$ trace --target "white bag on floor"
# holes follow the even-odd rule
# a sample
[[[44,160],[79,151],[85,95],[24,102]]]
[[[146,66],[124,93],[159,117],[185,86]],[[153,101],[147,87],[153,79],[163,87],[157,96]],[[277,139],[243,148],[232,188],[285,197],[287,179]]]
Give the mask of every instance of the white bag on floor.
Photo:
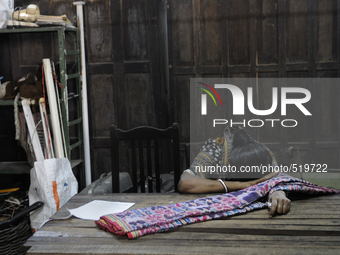
[[[7,20],[11,20],[11,17],[14,10],[14,0],[0,0],[0,29],[6,28],[6,22]]]
[[[31,169],[30,176],[31,182],[29,190],[29,203],[30,205],[38,201],[44,202],[44,206],[41,208],[35,211],[30,215],[31,225],[33,229],[37,230],[74,195],[78,193],[78,183],[72,171],[70,161],[66,158],[54,158],[52,159],[48,159],[41,161],[36,161],[34,164],[34,168]]]

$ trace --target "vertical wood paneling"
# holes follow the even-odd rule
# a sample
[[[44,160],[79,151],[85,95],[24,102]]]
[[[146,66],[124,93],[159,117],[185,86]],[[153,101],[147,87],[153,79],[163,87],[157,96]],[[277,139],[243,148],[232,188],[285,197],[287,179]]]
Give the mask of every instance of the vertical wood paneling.
[[[34,37],[30,34],[16,34],[10,36],[11,40],[11,54],[12,72],[12,76],[7,78],[15,80],[27,75],[29,73],[36,73],[36,69],[38,65],[42,63],[42,58],[50,58],[53,62],[58,62],[58,56],[56,56],[54,51],[52,51],[54,45],[51,34],[46,34],[38,33]],[[36,45],[50,45],[53,47],[41,47],[37,50],[31,50],[36,48]]]
[[[180,141],[189,141],[190,139],[190,78],[194,77],[190,75],[178,75],[175,77],[176,81],[174,90],[177,96],[175,98],[175,109],[179,109],[175,113],[174,119],[180,124],[180,130],[181,132],[180,137]]]
[[[201,29],[202,51],[202,66],[222,66],[222,26],[223,22],[222,15],[222,9],[223,7],[220,1],[213,1],[205,0],[200,2],[201,18]]]
[[[318,32],[317,39],[317,62],[332,61],[336,61],[338,58],[338,50],[337,46],[338,36],[337,29],[338,31],[337,16],[337,12],[338,6],[336,0],[318,0],[317,3],[317,8],[318,14],[317,19],[318,23],[317,32]]]
[[[39,3],[38,5],[40,9],[40,13],[42,14],[51,15],[58,15],[56,16],[62,15],[66,15],[69,20],[74,24],[76,24],[76,7],[74,6],[72,1],[64,0],[51,0],[50,2],[49,0],[50,8],[49,13],[47,13],[42,10],[41,9]],[[42,0],[40,0],[40,2],[45,2]]]
[[[112,36],[112,48],[114,52],[113,57],[113,61],[114,63],[118,63],[123,62],[123,53],[122,36],[121,11],[120,4],[120,0],[110,0],[109,4],[110,10],[110,18],[112,26],[111,34]],[[121,71],[119,66],[116,66],[118,74]]]
[[[258,11],[259,15],[257,21],[257,43],[258,61],[257,59],[258,64],[271,64],[273,63],[278,64],[278,18],[277,1],[267,0],[261,0],[257,1],[258,7]]]
[[[278,1],[278,47],[279,53],[278,51],[279,63],[279,67],[278,65],[279,71],[279,77],[286,77],[286,53],[287,49],[286,45],[287,31],[287,7],[286,0],[280,0],[282,1]],[[281,143],[283,143],[285,139],[284,134],[281,134],[280,137]]]
[[[250,64],[250,73],[251,77],[255,77],[257,76],[256,72],[257,58],[258,53],[257,50],[257,44],[255,43],[250,43],[252,42],[256,42],[257,40],[257,36],[256,25],[258,13],[256,1],[258,0],[252,0],[250,1],[249,2],[249,16],[248,20],[249,26],[249,44]]]
[[[86,8],[87,12],[86,19],[87,20],[86,24],[92,24],[87,26],[86,34],[88,43],[87,48],[88,49],[87,54],[89,63],[111,62],[113,61],[112,46],[113,48],[112,35],[110,9],[107,7],[111,4],[109,0],[99,1],[88,2]]]
[[[171,1],[171,17],[172,35],[171,35],[173,43],[173,66],[182,66],[182,67],[194,65],[194,42],[193,19],[193,10],[192,1]]]
[[[123,129],[129,129],[137,126],[146,125],[158,127],[165,127],[164,122],[168,117],[167,107],[161,107],[164,102],[164,81],[160,81],[160,71],[158,27],[157,6],[155,0],[139,0],[135,1],[125,0],[112,0],[107,4],[103,3],[110,16],[108,24],[105,29],[110,31],[104,35],[109,38],[107,42],[112,45],[103,48],[107,55],[96,59],[98,55],[93,58],[91,86],[92,116],[96,116],[92,119],[100,123],[92,123],[94,137],[93,142],[94,151],[109,146],[108,138],[109,126],[114,124]],[[97,158],[94,163],[94,175],[98,178],[102,171],[107,171],[111,168],[102,168],[98,161],[105,160],[105,153],[102,158],[100,153],[96,153]],[[102,38],[95,38],[99,43]],[[98,86],[100,93],[95,93]],[[102,73],[100,78],[95,74]],[[102,114],[95,114],[101,110]],[[111,87],[105,91],[107,86]]]
[[[310,142],[311,136],[315,135],[311,132],[314,128],[310,126],[316,124],[308,121],[313,118],[312,116],[306,117],[296,106],[292,104],[293,105],[287,105],[286,110],[288,118],[297,120],[298,124],[297,126],[291,129],[287,129],[287,142],[292,142],[296,143],[303,142]],[[306,80],[301,79],[297,79],[292,82],[287,82],[284,87],[296,87],[296,84],[299,84],[299,87],[308,89],[311,93],[313,95],[313,87],[308,85],[314,85]],[[315,113],[312,106],[316,104],[316,95],[308,102],[303,104],[312,114]],[[289,93],[286,98],[301,98],[301,96],[293,93]],[[292,122],[288,123],[292,125]]]
[[[258,93],[260,98],[258,101],[258,109],[263,110],[270,109],[272,105],[273,101],[272,92],[274,87],[279,87],[273,79],[260,79],[258,86]],[[281,126],[278,122],[275,122],[274,127],[272,127],[270,122],[266,122],[264,126],[258,130],[259,132],[259,136],[258,138],[260,142],[269,143],[274,143],[279,141]],[[276,111],[268,117],[268,119],[281,119],[280,112],[280,107],[278,102],[278,106]],[[263,74],[266,78],[270,78],[270,74]],[[280,89],[278,88],[278,95],[280,95]],[[266,118],[267,119],[267,115]]]
[[[338,8],[337,9],[337,21],[336,19],[337,26],[337,30],[336,34],[339,35],[340,33],[340,7],[339,9],[340,4],[340,0],[338,0],[337,3]],[[338,76],[336,77],[340,77],[340,58],[338,55],[337,61]],[[340,52],[340,39],[338,35],[337,40],[337,51],[339,55]],[[340,152],[339,154],[339,165],[340,163]],[[337,91],[340,92],[340,89]],[[339,120],[340,122],[340,119]],[[340,133],[340,130],[339,131]],[[340,140],[339,141],[340,143]]]
[[[95,112],[91,116],[91,120],[93,132],[93,136],[100,137],[109,136],[109,131],[108,127],[115,121],[116,115],[116,111],[114,105],[113,94],[114,96],[113,89],[113,79],[112,75],[91,75],[91,80],[89,81],[91,85],[90,90],[91,95],[93,95],[97,98],[100,98],[100,100],[92,100],[91,103],[92,112]]]
[[[316,30],[317,24],[315,15],[312,15],[317,13],[316,8],[316,0],[309,0],[308,3],[308,30],[307,28],[308,33],[307,38],[308,36],[308,77],[316,77],[316,65],[317,43],[317,35]],[[302,126],[306,127],[306,129],[310,134],[308,142],[309,144],[309,160],[306,162],[314,163],[317,151],[316,140],[316,136],[311,134],[317,134],[317,132],[315,119],[308,118],[304,122]],[[307,90],[308,88],[312,95],[317,95],[317,85],[313,81],[306,84]],[[305,106],[309,105],[309,110],[315,113],[319,110],[316,106],[316,98],[312,97],[311,102],[306,103]]]
[[[223,77],[242,78],[256,77],[260,78],[281,77],[299,78],[316,77],[333,77],[337,72],[331,70],[337,66],[336,62],[333,68],[331,62],[337,60],[338,48],[337,33],[338,25],[334,19],[338,20],[337,7],[336,1],[328,0],[320,1],[295,1],[285,0],[269,1],[265,0],[247,1],[229,1],[225,2],[213,1],[198,1],[187,1],[188,4],[194,3],[194,25],[199,18],[199,25],[194,26],[195,44],[193,48],[195,55],[194,69],[177,69],[172,71],[179,74],[183,72],[188,73],[192,72],[196,77],[221,77],[220,70]],[[309,130],[313,133],[319,132],[316,122],[311,119],[306,120],[304,115],[296,107],[292,106],[290,117],[298,119],[299,127],[293,132],[280,126],[262,128],[258,132],[252,129],[253,135],[261,141],[272,145],[279,159],[286,160],[285,149],[292,143],[303,143],[310,147],[301,147],[301,157],[304,162],[309,162],[315,157],[318,145],[314,136],[304,131]],[[270,107],[272,102],[271,91],[276,84],[259,83],[256,87],[258,94],[254,95],[254,105],[260,109],[266,109]],[[219,49],[220,41],[222,46],[222,58],[227,56],[222,69],[217,69],[217,55],[209,46],[213,40],[215,49]],[[226,13],[221,13],[220,24],[214,23],[214,19],[208,17],[219,3]],[[326,106],[312,105],[316,103],[312,101],[306,106],[314,112],[320,113],[324,110],[329,111]],[[328,125],[338,127],[328,118],[328,114],[323,117],[326,123],[325,132],[330,132]],[[176,41],[170,39],[170,56],[178,45]],[[302,86],[310,90],[314,96],[318,93],[312,85],[306,84]],[[278,110],[270,118],[282,118]],[[248,113],[243,118],[255,117]],[[222,33],[217,35],[217,31],[222,27]],[[179,81],[175,79],[171,81],[174,85]],[[220,13],[216,11],[215,17],[219,17]],[[335,110],[330,112],[337,115],[337,110]],[[177,101],[184,100],[175,96]],[[281,86],[290,86],[288,82]],[[174,20],[169,20],[171,26]],[[214,107],[208,103],[208,108]],[[323,62],[318,66],[317,61]],[[175,4],[171,0],[171,7]],[[227,36],[223,36],[223,32],[227,33]],[[328,89],[324,93],[331,93]],[[327,13],[324,17],[321,13]],[[172,28],[172,34],[176,33]],[[209,33],[209,37],[205,36]],[[242,118],[234,118],[238,120]]]
[[[122,0],[122,23],[124,58],[125,61],[140,61],[148,59],[147,42],[147,27],[146,20],[147,22],[146,9],[146,1],[142,0]]]
[[[245,104],[244,111],[244,115],[232,115],[231,113],[229,118],[233,120],[233,122],[237,122],[244,123],[246,124],[239,124],[238,125],[247,127],[248,125],[248,120],[253,119],[259,119],[254,114],[249,111],[247,104],[248,92],[248,88],[252,88],[253,92],[253,101],[254,107],[258,109],[258,96],[256,87],[256,83],[257,83],[255,78],[249,77],[253,79],[239,79],[231,80],[231,84],[233,84],[240,88],[242,91],[244,96]],[[256,139],[258,130],[257,128],[253,128],[249,127],[248,126],[247,131],[251,134],[250,135]],[[257,125],[259,123],[254,121],[253,125]],[[232,101],[231,99],[227,101]],[[232,108],[230,105],[230,109]]]
[[[250,64],[250,53],[249,46],[250,48],[249,33],[249,0],[228,0],[228,27],[229,49],[229,65],[235,65]]]
[[[111,166],[111,150],[106,148],[96,148],[94,151],[93,149],[91,154],[92,158],[92,165],[96,167],[94,168],[92,168],[92,173],[94,181],[95,180],[99,178],[101,174],[110,172]]]
[[[155,118],[154,110],[154,92],[150,86],[150,74],[125,74],[124,82],[124,86],[126,89],[125,94],[123,99],[125,107],[125,119],[127,122],[127,127],[130,128],[143,125],[148,125],[155,126],[157,122]]]
[[[308,0],[303,0],[297,1],[291,0],[287,0],[287,36],[286,40],[287,46],[287,62],[308,62],[308,34],[307,36],[308,28]]]
[[[229,76],[229,44],[228,29],[229,25],[228,20],[228,9],[229,9],[228,5],[228,1],[223,1],[223,4],[221,8],[222,10],[222,22],[221,26],[222,32],[221,30],[222,36],[222,61],[223,65],[222,70],[222,77],[224,78],[228,78]]]
[[[333,142],[339,140],[339,131],[338,133],[339,127],[338,118],[334,117],[339,115],[339,108],[338,104],[334,104],[329,102],[337,102],[339,99],[339,95],[333,92],[339,88],[340,84],[336,79],[327,79],[327,82],[323,82],[322,86],[318,87],[316,91],[318,96],[315,101],[318,109],[315,116],[318,121],[315,122],[317,132],[320,134],[316,136],[316,142]]]
[[[32,36],[32,34],[18,34],[10,36],[11,48],[12,77],[7,77],[8,80],[15,80],[27,75],[29,72],[35,73],[37,65],[42,62],[42,58],[51,58],[53,61],[58,62],[58,59],[55,54],[56,52],[53,51],[54,46],[52,42],[52,38],[51,34],[43,34],[39,33]],[[39,6],[40,12],[46,14],[51,14],[50,9],[50,3],[43,0],[39,0],[34,3]],[[19,6],[24,7],[28,6],[31,2],[24,0],[19,0],[14,3],[15,7]],[[64,0],[57,5],[56,11],[63,8],[63,5],[69,5]],[[53,47],[47,47],[43,45],[51,46]],[[40,47],[36,48],[38,44]]]
[[[77,22],[76,17],[76,8],[73,4],[73,3],[67,0],[51,0],[47,6],[45,2],[42,7],[44,7],[43,8],[48,6],[48,10],[44,11],[40,9],[40,13],[42,14],[55,15],[57,16],[62,15],[66,15],[69,20],[70,20],[72,24],[76,26]],[[55,50],[52,53],[52,59],[56,62],[60,61],[59,60],[57,56],[59,55],[57,44],[49,49],[50,50]],[[66,39],[65,44],[65,48],[69,49],[73,48],[73,42]],[[66,61],[69,62],[74,62],[74,59],[70,56],[66,56]],[[53,35],[53,43],[57,42],[57,34]],[[48,47],[43,47],[44,50],[48,49]],[[51,53],[47,52],[46,51],[47,55],[51,54]],[[50,45],[47,42],[46,45]],[[56,56],[56,59],[54,59],[54,56]],[[41,1],[41,3],[44,2],[44,1]],[[45,58],[49,58],[51,57],[47,57]],[[39,3],[38,6],[40,7]]]

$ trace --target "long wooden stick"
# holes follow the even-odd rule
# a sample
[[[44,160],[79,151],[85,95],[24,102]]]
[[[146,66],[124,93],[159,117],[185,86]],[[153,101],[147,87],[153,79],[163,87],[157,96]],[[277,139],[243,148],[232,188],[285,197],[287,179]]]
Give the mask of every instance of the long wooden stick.
[[[54,154],[50,132],[48,122],[47,115],[45,111],[45,107],[44,106],[45,102],[44,98],[40,98],[39,103],[40,112],[41,116],[42,124],[43,124],[44,138],[45,139],[47,159],[54,158]]]
[[[64,130],[63,122],[62,113],[60,105],[60,99],[58,89],[58,83],[56,82],[54,82],[55,89],[57,102],[58,107],[59,119],[60,127],[62,134],[63,142],[63,146],[65,154],[66,155],[67,155],[66,150],[67,152],[66,146]],[[53,78],[56,75],[54,63],[52,61],[52,66]],[[55,78],[54,81],[56,81]],[[68,89],[66,88],[65,88],[63,89]]]
[[[58,158],[66,158],[64,150],[62,135],[60,127],[58,108],[56,95],[54,85],[50,59],[43,59],[44,72],[45,76],[46,86],[48,96],[51,119],[52,125],[54,145],[56,156]]]
[[[30,135],[33,146],[34,153],[37,161],[41,161],[44,160],[44,157],[39,139],[36,128],[35,122],[30,108],[29,102],[27,99],[23,99],[25,100],[22,100],[22,104],[25,116],[26,121]]]
[[[84,151],[85,173],[86,181],[86,185],[91,184],[91,168],[90,145],[89,124],[87,92],[86,58],[85,43],[84,28],[83,7],[86,3],[83,1],[77,1],[72,3],[77,6],[77,24],[79,29],[80,45],[81,60],[82,86],[82,113],[83,131]]]

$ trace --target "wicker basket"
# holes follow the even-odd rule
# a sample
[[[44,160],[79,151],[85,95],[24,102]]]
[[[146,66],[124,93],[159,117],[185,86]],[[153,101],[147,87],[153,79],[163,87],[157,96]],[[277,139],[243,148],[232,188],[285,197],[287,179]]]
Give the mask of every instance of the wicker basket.
[[[27,251],[23,251],[21,247],[26,241],[33,233],[31,229],[28,217],[27,217],[21,221],[18,225],[10,227],[0,231],[0,254],[2,255],[17,254],[25,254],[26,252]]]
[[[12,218],[12,219],[0,222],[0,255],[8,255],[25,254],[26,252],[22,246],[33,233],[30,224],[29,217],[29,213],[34,210],[35,210],[44,204],[41,202],[36,202],[36,203],[26,208]]]

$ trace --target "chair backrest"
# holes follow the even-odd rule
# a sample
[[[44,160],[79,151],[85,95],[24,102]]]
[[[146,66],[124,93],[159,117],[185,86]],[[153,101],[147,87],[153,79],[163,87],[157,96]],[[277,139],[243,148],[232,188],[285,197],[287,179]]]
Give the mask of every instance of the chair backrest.
[[[166,129],[160,129],[148,126],[141,126],[125,131],[117,128],[116,126],[112,125],[110,129],[111,153],[112,179],[112,193],[118,193],[120,189],[119,179],[120,165],[120,146],[123,141],[127,141],[130,143],[129,148],[131,152],[131,168],[133,187],[133,192],[137,192],[138,182],[138,178],[140,181],[141,192],[145,193],[145,187],[144,180],[148,179],[148,192],[153,192],[153,181],[156,181],[156,192],[161,192],[161,180],[160,175],[161,171],[160,166],[160,160],[173,160],[170,163],[173,167],[175,191],[177,191],[177,186],[180,176],[180,154],[179,131],[179,126],[176,122],[172,126]],[[160,146],[160,140],[169,140],[172,144],[172,158],[169,154],[160,158],[160,153],[168,153],[170,150],[164,150],[164,147]]]

